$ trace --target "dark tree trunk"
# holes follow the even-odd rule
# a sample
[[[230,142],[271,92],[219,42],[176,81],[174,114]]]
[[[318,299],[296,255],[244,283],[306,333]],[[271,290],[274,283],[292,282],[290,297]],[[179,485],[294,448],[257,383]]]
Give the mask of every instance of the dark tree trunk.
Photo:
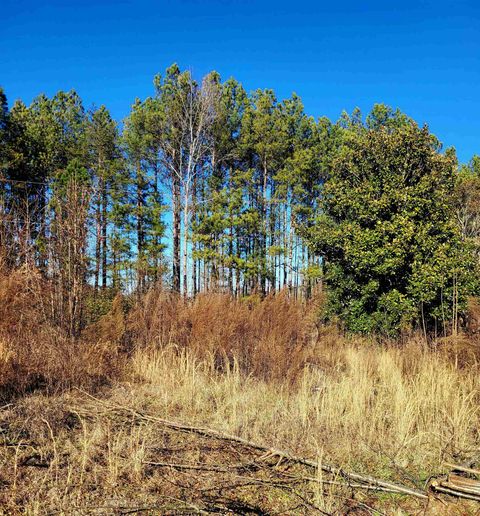
[[[180,280],[181,276],[180,267],[180,186],[178,178],[174,176],[173,178],[172,199],[173,223],[173,259],[172,282],[173,290],[176,292],[180,292]]]
[[[102,181],[102,204],[101,227],[102,235],[101,239],[102,243],[102,289],[105,289],[107,286],[107,195],[106,186],[104,181]]]

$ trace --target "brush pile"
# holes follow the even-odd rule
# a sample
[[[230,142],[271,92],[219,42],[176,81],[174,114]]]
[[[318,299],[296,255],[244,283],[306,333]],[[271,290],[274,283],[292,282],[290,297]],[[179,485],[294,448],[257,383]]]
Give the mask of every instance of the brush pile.
[[[467,466],[448,463],[444,464],[452,470],[446,476],[433,480],[430,485],[433,490],[439,493],[443,493],[460,498],[474,500],[480,502],[480,470]]]

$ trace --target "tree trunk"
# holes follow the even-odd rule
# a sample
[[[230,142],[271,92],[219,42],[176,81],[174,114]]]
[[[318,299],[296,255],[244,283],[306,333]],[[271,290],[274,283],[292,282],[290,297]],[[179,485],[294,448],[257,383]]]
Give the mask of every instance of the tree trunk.
[[[172,198],[173,226],[173,247],[172,280],[172,285],[175,292],[180,292],[180,186],[178,178],[175,176],[173,177]]]
[[[96,233],[95,256],[95,262],[94,283],[94,287],[95,295],[98,291],[99,285],[99,280],[101,260],[101,217],[100,200],[97,195],[96,218]]]
[[[197,293],[197,260],[195,256],[196,248],[196,243],[193,239],[192,244],[192,281],[193,297],[196,297]],[[193,181],[192,202],[192,219],[195,219],[196,215],[197,190],[197,181],[195,176]]]
[[[262,232],[261,253],[262,269],[267,267],[267,199],[266,197],[267,193],[267,163],[264,159],[263,167],[262,190]],[[265,296],[266,292],[266,270],[262,270],[261,275],[261,284],[262,296]]]
[[[185,187],[184,197],[183,238],[183,296],[186,298],[188,295],[188,240],[189,218],[189,190],[188,183]]]
[[[107,286],[107,192],[105,182],[106,181],[102,180],[102,238],[102,289],[105,289]]]
[[[137,168],[137,229],[137,250],[138,254],[137,263],[138,293],[143,292],[145,279],[144,270],[144,243],[143,210],[144,201],[143,196],[143,187],[140,166],[138,163]]]

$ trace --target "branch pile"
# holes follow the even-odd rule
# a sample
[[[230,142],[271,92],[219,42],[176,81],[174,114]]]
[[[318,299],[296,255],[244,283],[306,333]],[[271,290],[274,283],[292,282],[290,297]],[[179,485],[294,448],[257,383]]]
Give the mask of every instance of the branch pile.
[[[474,477],[480,477],[480,471],[464,465],[458,465],[449,463],[445,463],[445,466],[451,469],[451,472],[447,475],[441,478],[433,480],[430,484],[431,488],[436,492],[443,493],[460,498],[478,501],[480,501],[480,480]]]

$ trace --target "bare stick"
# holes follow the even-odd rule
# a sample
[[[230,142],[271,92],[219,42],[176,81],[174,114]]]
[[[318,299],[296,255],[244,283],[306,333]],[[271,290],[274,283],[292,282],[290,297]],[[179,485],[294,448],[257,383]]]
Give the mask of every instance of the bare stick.
[[[475,475],[480,475],[480,470],[470,468],[465,466],[453,464],[453,463],[444,462],[445,466],[454,470],[463,472],[468,473]]]
[[[98,399],[87,393],[84,393],[89,397],[109,408],[110,410],[124,412],[128,413],[140,420],[147,421],[164,426],[171,429],[184,432],[197,434],[205,437],[238,443],[246,447],[284,458],[292,462],[303,465],[351,480],[362,482],[375,486],[390,489],[399,494],[403,494],[423,499],[429,499],[426,493],[421,490],[407,487],[402,485],[382,480],[371,476],[358,474],[353,472],[347,472],[340,468],[324,464],[320,464],[313,460],[307,458],[296,456],[286,451],[267,446],[233,435],[217,431],[217,430],[189,425],[141,413],[132,408],[110,404]]]
[[[469,499],[477,501],[480,501],[480,496],[476,496],[462,493],[456,490],[451,489],[440,486],[434,486],[434,489],[439,492],[445,493],[455,497]]]

